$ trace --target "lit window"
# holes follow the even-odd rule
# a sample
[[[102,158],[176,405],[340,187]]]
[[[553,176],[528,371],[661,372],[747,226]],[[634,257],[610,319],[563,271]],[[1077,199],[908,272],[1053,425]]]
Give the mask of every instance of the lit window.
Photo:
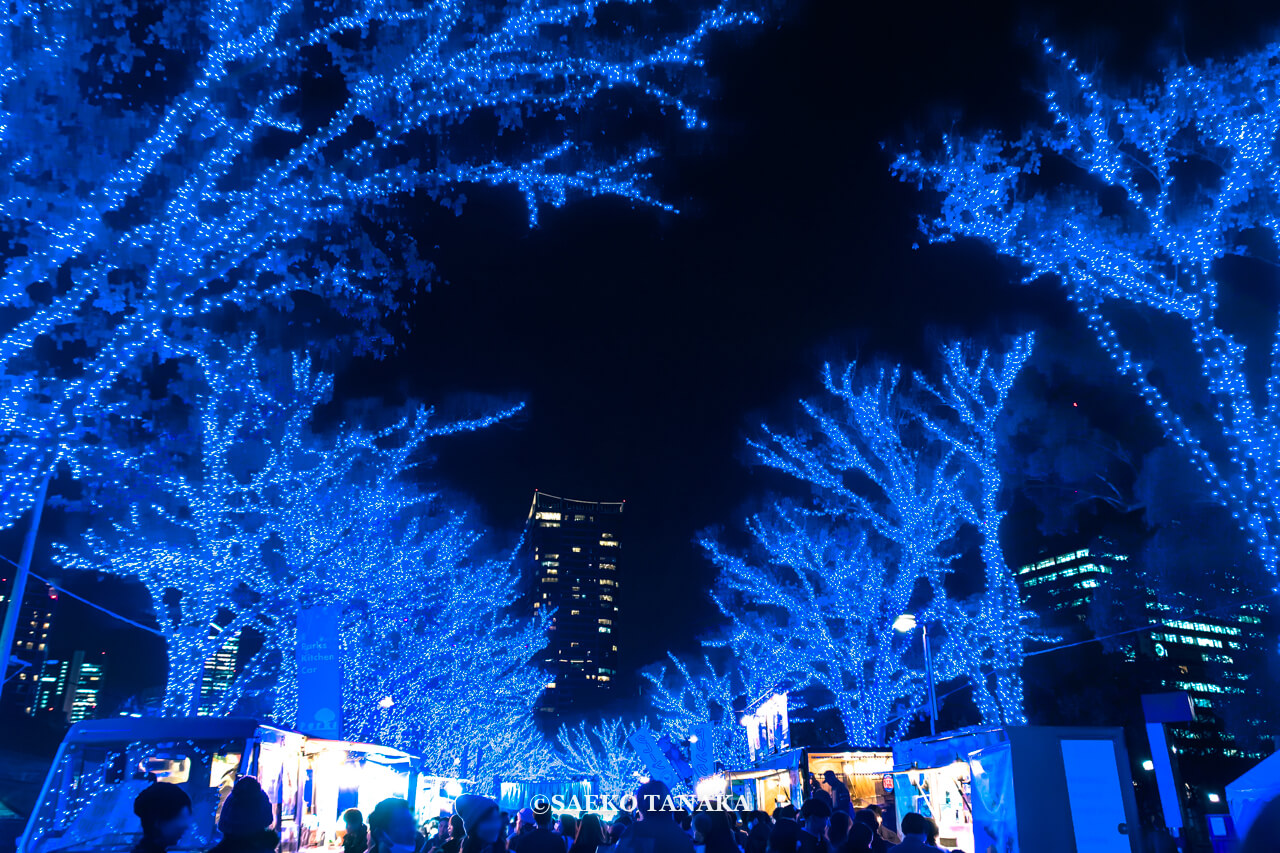
[[[541,520],[546,520],[559,521],[562,517],[561,513],[557,511],[539,511],[535,514],[535,518]]]
[[[573,553],[581,553],[582,548],[575,546],[571,549]]]
[[[615,540],[609,539],[602,539],[598,541],[600,545],[608,547],[619,547],[619,542]]]
[[[580,611],[578,610],[571,610],[569,614],[573,616],[580,615]]]
[[[600,626],[598,629],[599,633],[604,633],[606,634],[611,633],[611,628],[604,626]]]

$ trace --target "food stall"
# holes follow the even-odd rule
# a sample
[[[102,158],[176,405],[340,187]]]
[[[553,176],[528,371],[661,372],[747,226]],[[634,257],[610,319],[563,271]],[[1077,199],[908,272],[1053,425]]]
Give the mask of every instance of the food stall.
[[[1121,728],[1026,727],[978,728],[894,744],[894,778],[897,819],[912,811],[934,818],[940,829],[939,845],[944,849],[981,853],[994,849],[1006,853],[1134,853],[1139,843],[1138,818]]]
[[[59,748],[17,849],[21,853],[51,853],[55,851],[130,851],[140,836],[140,827],[132,808],[135,797],[155,780],[180,785],[193,800],[192,827],[174,849],[175,853],[207,850],[218,840],[215,819],[237,776],[256,776],[271,800],[275,814],[275,830],[281,834],[280,853],[292,853],[299,848],[300,767],[305,736],[246,718],[122,718],[76,722]]]
[[[724,774],[729,796],[744,798],[748,807],[772,813],[779,806],[793,805],[799,808],[805,798],[812,795],[815,784],[825,786],[824,774],[831,770],[848,791],[851,803],[856,807],[878,804],[887,807],[892,805],[892,781],[886,788],[885,779],[893,770],[893,754],[887,749],[838,749],[822,747],[791,747],[789,693],[772,693],[750,708],[740,721],[747,731],[751,760],[749,768],[730,771]]]
[[[942,848],[973,852],[975,848],[971,794],[972,775],[969,763],[969,753],[1006,740],[1005,730],[997,727],[969,729],[943,735],[898,742],[893,748],[893,782],[897,826],[905,814],[915,812],[931,818],[939,825],[939,844]]]
[[[330,847],[346,831],[341,815],[349,808],[358,808],[366,817],[378,802],[389,797],[398,797],[413,801],[410,795],[413,782],[414,760],[411,755],[400,750],[365,743],[307,738],[302,747],[305,770],[302,848]]]
[[[193,800],[193,825],[171,853],[206,851],[219,841],[215,821],[237,777],[252,776],[259,780],[274,809],[274,829],[281,835],[279,853],[335,844],[342,811],[353,806],[367,813],[378,800],[390,796],[404,797],[413,804],[418,787],[414,757],[401,751],[373,745],[314,738],[250,718],[119,718],[76,722],[60,746],[18,847],[18,853],[78,853],[82,851],[128,853],[140,838],[140,826],[132,808],[135,797],[155,780],[180,785]]]

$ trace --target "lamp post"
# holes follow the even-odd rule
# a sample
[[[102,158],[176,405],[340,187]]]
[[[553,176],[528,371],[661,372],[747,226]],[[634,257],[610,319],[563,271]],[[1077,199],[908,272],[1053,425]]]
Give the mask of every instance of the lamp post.
[[[919,623],[922,635],[926,674],[927,696],[931,736],[936,736],[936,724],[938,713],[937,709],[935,680],[927,624]],[[893,628],[900,633],[909,634],[917,627],[917,620],[914,614],[904,612],[893,622]]]

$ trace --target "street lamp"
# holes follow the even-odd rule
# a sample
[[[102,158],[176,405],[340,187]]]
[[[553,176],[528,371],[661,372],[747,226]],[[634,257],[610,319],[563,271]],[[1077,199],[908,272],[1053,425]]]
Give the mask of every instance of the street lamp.
[[[925,660],[930,727],[931,736],[936,736],[936,722],[938,714],[937,708],[935,680],[930,646],[927,625],[923,623],[919,623],[922,633],[924,656]],[[902,613],[894,622],[892,627],[900,633],[909,634],[916,628],[918,623],[915,615],[910,613]]]

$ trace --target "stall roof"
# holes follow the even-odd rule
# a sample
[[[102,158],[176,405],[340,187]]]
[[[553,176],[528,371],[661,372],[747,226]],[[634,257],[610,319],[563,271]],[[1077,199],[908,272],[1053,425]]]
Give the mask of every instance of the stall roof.
[[[1241,837],[1245,835],[1264,805],[1280,794],[1280,752],[1276,752],[1261,761],[1242,775],[1224,787],[1229,810],[1237,832]]]
[[[396,748],[360,742],[312,738],[308,738],[306,748],[307,752],[314,751],[313,747],[323,748],[333,746],[352,752],[356,752],[379,755],[384,757],[404,760],[414,758],[412,754]]]
[[[894,766],[896,770],[905,770],[914,767],[941,767],[960,761],[967,761],[970,753],[981,748],[1007,740],[1007,731],[1002,727],[975,727],[937,736],[901,741],[893,745]]]
[[[66,743],[87,744],[127,741],[167,741],[191,739],[232,739],[252,737],[260,727],[282,732],[287,731],[251,718],[227,717],[119,717],[107,719],[82,721],[73,725],[65,739]]]

